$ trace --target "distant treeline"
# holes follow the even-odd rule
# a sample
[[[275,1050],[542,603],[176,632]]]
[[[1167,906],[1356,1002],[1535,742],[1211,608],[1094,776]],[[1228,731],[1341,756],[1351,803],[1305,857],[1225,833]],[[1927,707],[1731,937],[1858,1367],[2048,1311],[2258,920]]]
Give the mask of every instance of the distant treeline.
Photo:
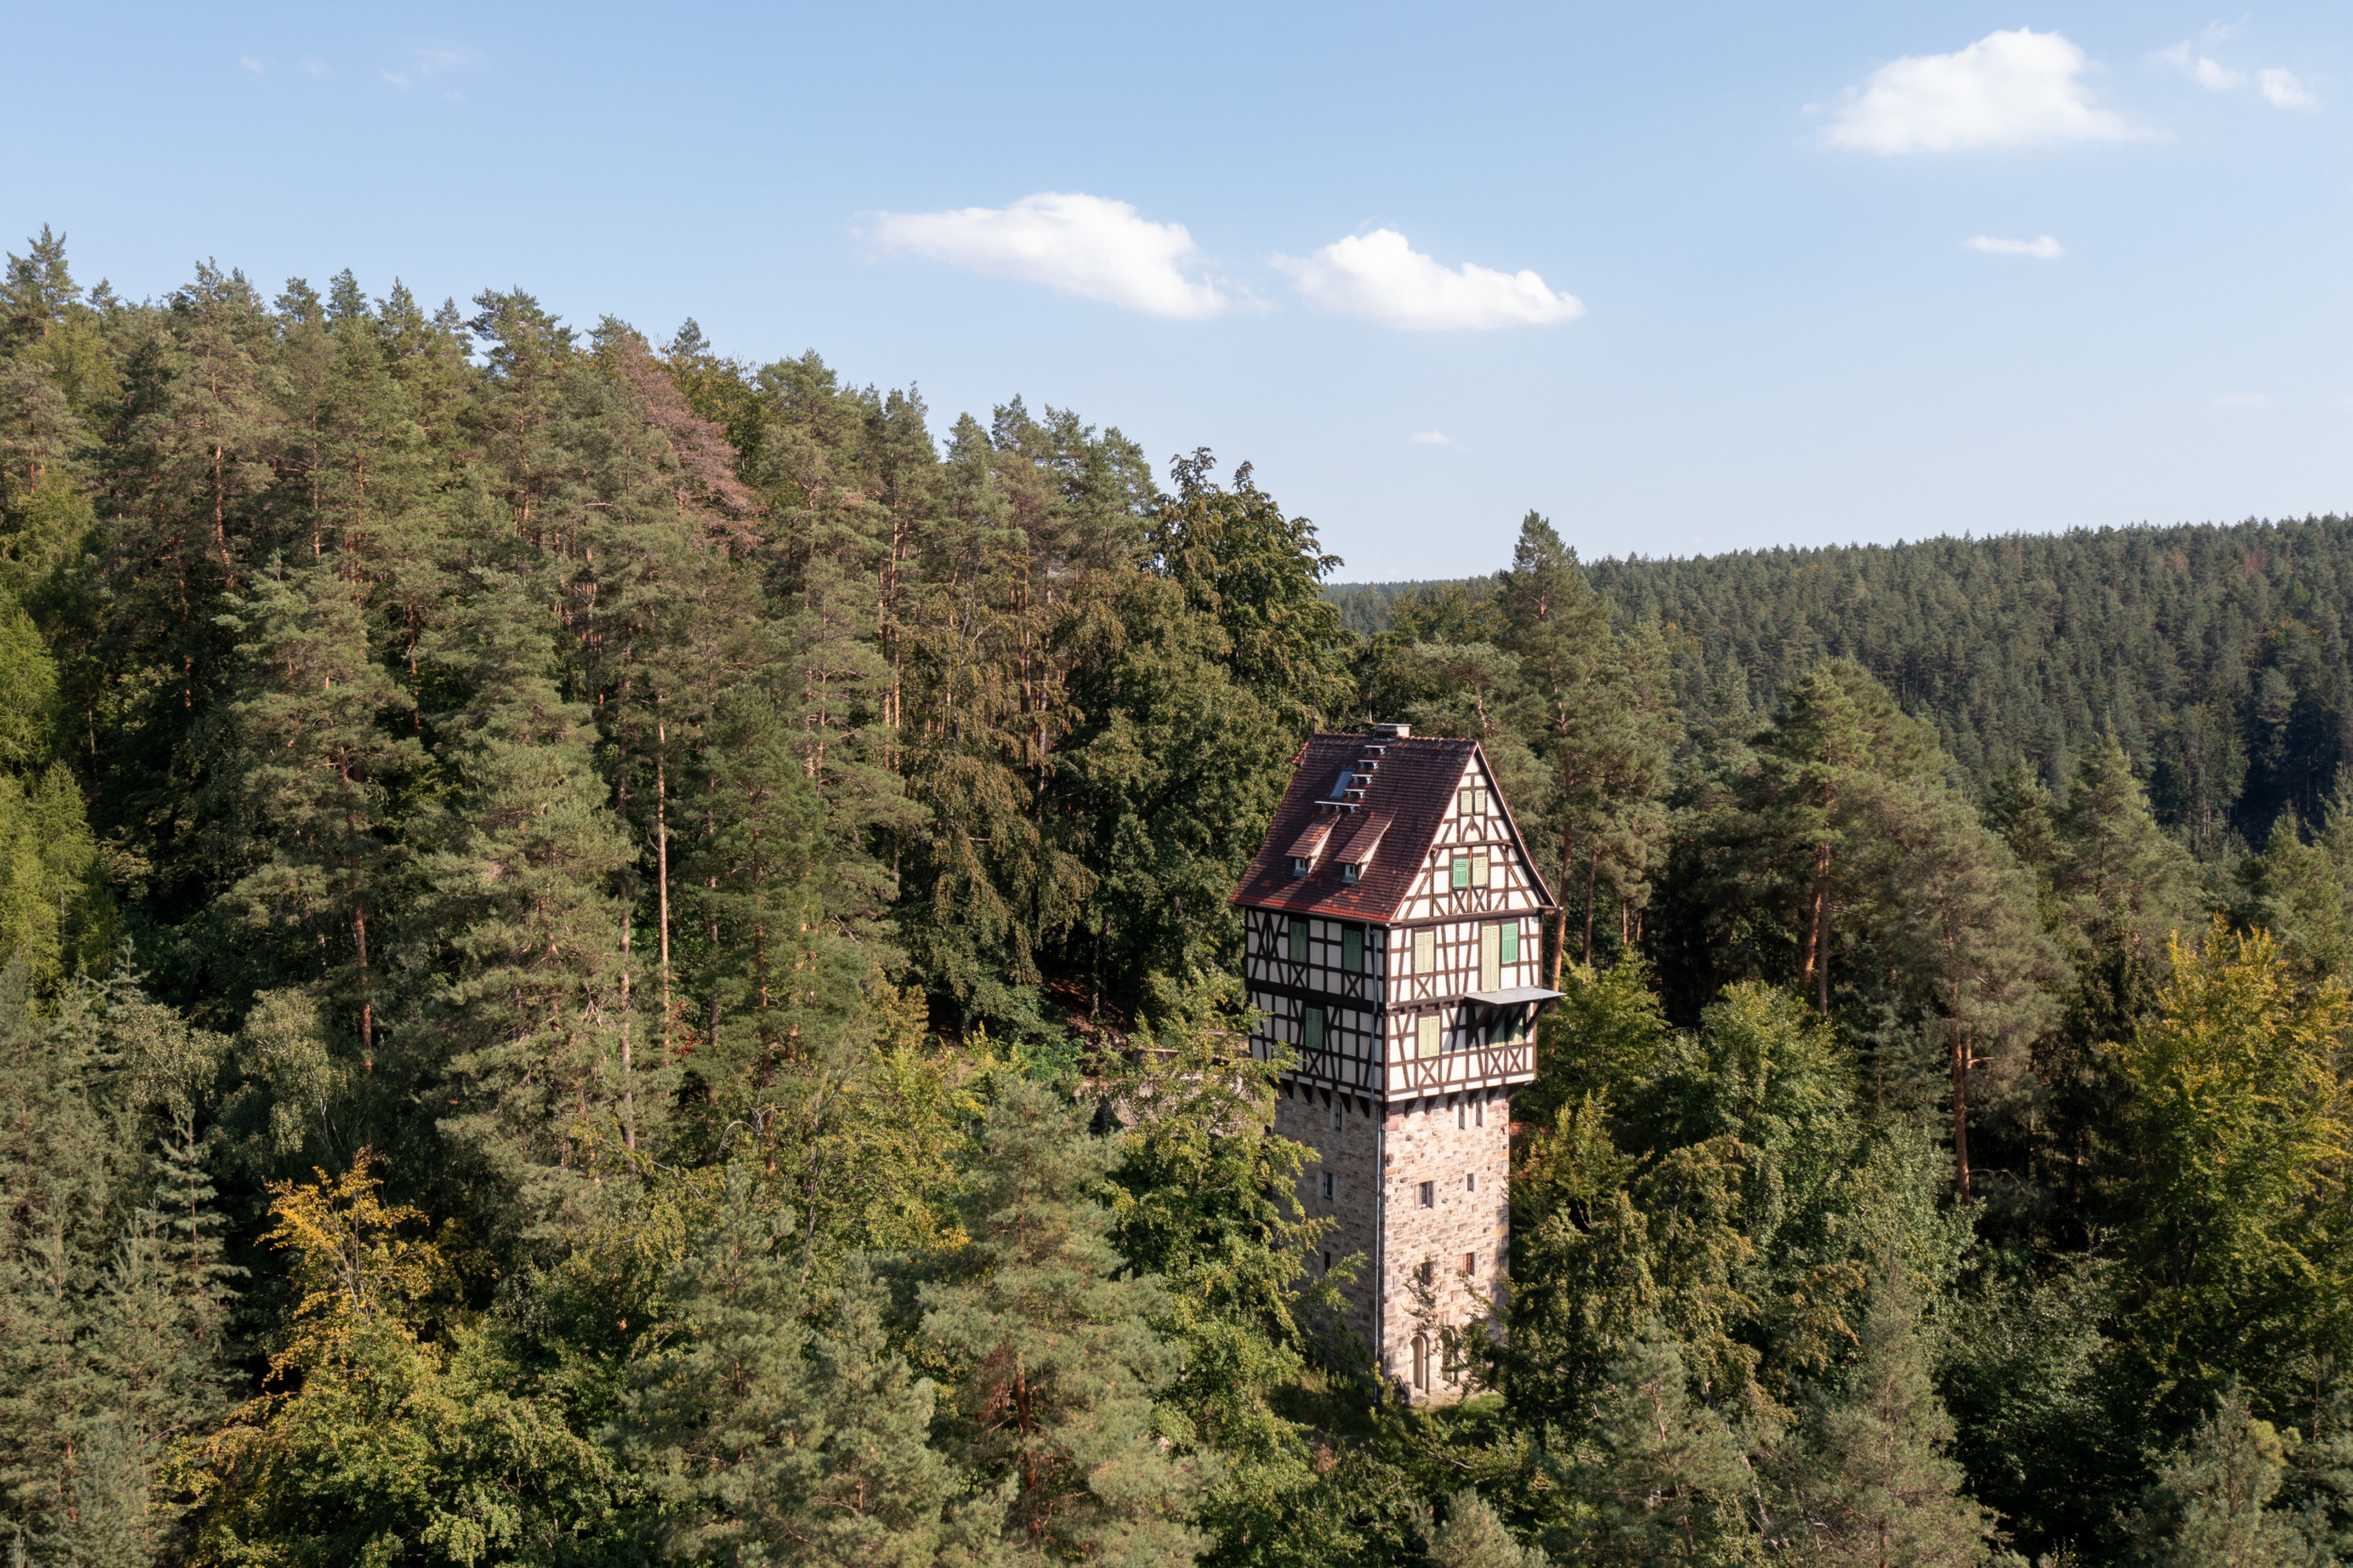
[[[2353,520],[2333,516],[2296,521],[2073,531],[2065,534],[1739,552],[1688,560],[1601,559],[1585,568],[1622,626],[1654,618],[1672,632],[1682,706],[1710,708],[1742,686],[1747,704],[1769,711],[1789,680],[1829,657],[1852,657],[1887,685],[1906,710],[1933,723],[1943,744],[1979,792],[2022,759],[2052,788],[2062,790],[2087,749],[2110,727],[2145,775],[2160,817],[2202,853],[2222,849],[2232,835],[2259,845],[2282,808],[2313,821],[2348,745],[2346,617],[2353,610]],[[1360,635],[1385,631],[1400,599],[1443,584],[1328,584],[1325,594]],[[1453,584],[1475,600],[1495,592],[1492,575]]]

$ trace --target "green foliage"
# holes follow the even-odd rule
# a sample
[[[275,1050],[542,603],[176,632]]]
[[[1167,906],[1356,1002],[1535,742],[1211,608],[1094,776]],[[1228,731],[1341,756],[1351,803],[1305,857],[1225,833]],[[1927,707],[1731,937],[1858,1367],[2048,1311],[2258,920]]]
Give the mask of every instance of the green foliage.
[[[1271,1132],[1279,1064],[1241,1055],[1205,988],[1165,998],[1166,1014],[1133,1037],[1133,1060],[1102,1084],[1124,1130],[1125,1149],[1112,1177],[1112,1240],[1130,1268],[1159,1279],[1163,1295],[1152,1325],[1181,1356],[1182,1374],[1160,1400],[1197,1456],[1215,1457],[1223,1468],[1202,1504],[1202,1518],[1235,1560],[1264,1560],[1285,1534],[1285,1518],[1317,1485],[1309,1432],[1277,1406],[1306,1376],[1315,1346],[1304,1318],[1308,1307],[1337,1308],[1337,1295],[1327,1283],[1309,1292],[1300,1288],[1306,1256],[1332,1222],[1309,1218],[1295,1193],[1313,1151]]]
[[[1110,1240],[1111,1216],[1094,1195],[1119,1153],[1085,1131],[1085,1117],[1038,1084],[1000,1072],[983,1129],[966,1222],[969,1243],[943,1259],[940,1278],[922,1285],[922,1344],[942,1368],[949,1391],[944,1441],[979,1493],[998,1496],[1005,1511],[1001,1550],[1010,1560],[1045,1561],[1079,1555],[1134,1564],[1189,1561],[1203,1544],[1189,1524],[1193,1505],[1213,1467],[1199,1457],[1169,1455],[1158,1442],[1152,1400],[1177,1377],[1176,1350],[1150,1326],[1163,1311],[1160,1283],[1127,1272]]]
[[[1838,1388],[1824,1395],[1808,1414],[1793,1451],[1785,1457],[1793,1509],[1775,1528],[1786,1555],[1803,1562],[1874,1564],[1977,1563],[1986,1560],[1993,1524],[1983,1506],[1963,1495],[1964,1473],[1947,1453],[1953,1425],[1932,1385],[1930,1352],[1917,1297],[1899,1263],[1891,1257],[1881,1264],[1859,1334],[1856,1356]]]
[[[2353,1003],[2339,981],[2307,993],[2265,934],[2234,935],[2218,919],[2195,949],[2174,942],[2171,979],[2159,994],[2157,1013],[2116,1050],[2119,1075],[2134,1096],[2123,1208],[2137,1218],[2127,1239],[2136,1285],[2132,1335],[2156,1408],[2212,1399],[2237,1375],[2277,1389],[2281,1370],[2300,1353],[2341,1353],[2341,1301],[2348,1264],[2342,1223],[2346,1155],[2343,1089],[2337,1066]]]
[[[2241,1389],[2228,1388],[2213,1415],[2200,1425],[2188,1445],[2158,1469],[2138,1523],[2146,1560],[2170,1568],[2227,1564],[2237,1568],[2282,1568],[2332,1560],[2313,1550],[2294,1514],[2275,1506],[2298,1434],[2253,1416]]]
[[[1018,400],[936,424],[914,391],[857,386],[811,353],[758,365],[719,357],[691,321],[661,349],[617,320],[577,331],[520,290],[432,308],[345,275],[274,294],[212,264],[152,304],[83,291],[45,230],[0,289],[0,1527],[29,1562],[1189,1560],[1292,1568],[1873,1557],[1977,1560],[1995,1509],[2019,1549],[2083,1560],[2285,1550],[2345,1556],[2353,1529],[2341,1100],[2353,834],[2340,780],[2346,524],[2332,520],[1655,562],[1582,562],[1532,513],[1503,573],[1383,594],[1334,592],[1316,527],[1197,451],[1165,477],[1117,430]],[[1335,1271],[1305,1271],[1305,1151],[1270,1133],[1275,1065],[1237,1053],[1235,885],[1309,729],[1385,719],[1479,740],[1557,900],[1537,1082],[1520,1094],[1500,1322],[1441,1326],[1485,1392],[1449,1410],[1407,1406],[1329,1328]]]
[[[674,1560],[694,1562],[929,1562],[942,1543],[943,1511],[955,1480],[941,1455],[925,1446],[935,1392],[883,1341],[880,1288],[870,1268],[856,1266],[831,1305],[832,1329],[810,1338],[802,1322],[808,1272],[792,1214],[741,1160],[728,1168],[718,1224],[681,1262],[667,1290],[673,1321],[669,1341],[639,1364],[626,1427],[632,1464],[664,1505],[664,1550]]]

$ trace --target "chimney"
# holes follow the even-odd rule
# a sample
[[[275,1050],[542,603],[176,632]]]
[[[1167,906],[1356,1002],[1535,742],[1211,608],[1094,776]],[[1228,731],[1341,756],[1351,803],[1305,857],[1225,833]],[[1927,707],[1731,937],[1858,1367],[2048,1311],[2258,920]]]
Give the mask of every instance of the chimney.
[[[1405,739],[1411,737],[1412,728],[1410,724],[1402,723],[1384,723],[1374,725],[1371,729],[1374,735],[1388,739]]]

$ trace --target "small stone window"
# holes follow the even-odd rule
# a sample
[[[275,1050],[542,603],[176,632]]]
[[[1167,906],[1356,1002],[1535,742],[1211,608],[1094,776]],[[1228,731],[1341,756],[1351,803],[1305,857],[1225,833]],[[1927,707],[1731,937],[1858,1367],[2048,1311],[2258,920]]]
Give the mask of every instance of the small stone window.
[[[1463,1256],[1462,1272],[1465,1276],[1476,1275],[1476,1253],[1465,1253]]]
[[[1477,1189],[1477,1177],[1475,1173],[1466,1175],[1465,1183],[1466,1192],[1476,1192]]]
[[[1420,1208],[1434,1208],[1434,1181],[1422,1181],[1418,1188],[1418,1203]]]
[[[1329,1202],[1335,1197],[1336,1181],[1334,1173],[1326,1172],[1321,1175],[1322,1197]]]
[[[1323,1272],[1329,1274],[1333,1266],[1333,1255],[1328,1251],[1324,1251],[1321,1255]]]

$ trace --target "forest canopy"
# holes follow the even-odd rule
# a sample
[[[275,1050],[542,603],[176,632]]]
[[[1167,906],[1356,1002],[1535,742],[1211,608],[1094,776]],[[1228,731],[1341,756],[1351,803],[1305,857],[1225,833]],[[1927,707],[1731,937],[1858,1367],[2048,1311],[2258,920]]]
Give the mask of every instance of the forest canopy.
[[[84,287],[46,230],[0,283],[0,1524],[23,1563],[1427,1563],[2335,1561],[2353,1551],[2347,1033],[2353,1015],[2353,791],[2342,777],[2353,524],[2323,520],[1586,564],[1532,511],[1494,577],[1382,590],[1339,587],[1316,525],[1205,449],[1156,462],[1116,427],[1020,400],[939,422],[916,392],[851,383],[814,353],[756,364],[613,319],[568,325],[520,290],[435,305],[343,275],[274,292],[209,263],[161,300]],[[1445,1346],[1476,1397],[1412,1406],[1339,1328],[1328,1226],[1298,1201],[1315,1152],[1271,1130],[1280,1064],[1247,1057],[1233,888],[1310,733],[1391,721],[1480,741],[1560,905],[1544,954],[1561,998],[1515,1104],[1509,1272]]]

